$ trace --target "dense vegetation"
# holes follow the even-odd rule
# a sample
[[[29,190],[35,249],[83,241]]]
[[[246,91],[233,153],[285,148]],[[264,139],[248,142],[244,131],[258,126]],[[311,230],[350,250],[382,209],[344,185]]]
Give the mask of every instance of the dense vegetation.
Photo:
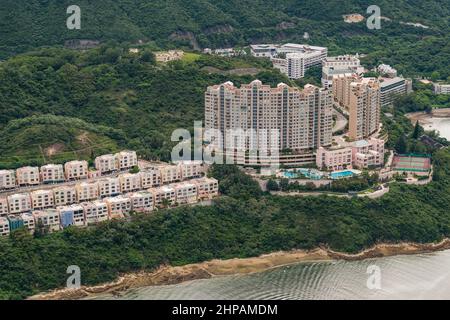
[[[115,279],[120,273],[141,270],[152,270],[162,264],[181,265],[219,258],[249,257],[280,250],[299,248],[309,249],[325,244],[336,250],[355,252],[379,242],[392,242],[403,241],[426,242],[437,241],[450,234],[450,150],[441,150],[434,155],[435,166],[435,181],[427,186],[393,185],[389,194],[377,200],[363,199],[344,199],[326,196],[314,198],[279,197],[263,195],[258,185],[242,175],[240,171],[233,167],[216,168],[211,172],[215,176],[222,179],[221,190],[227,195],[209,207],[183,207],[171,210],[163,210],[150,215],[136,217],[130,222],[118,221],[108,222],[89,229],[71,229],[41,237],[33,237],[21,231],[14,232],[11,237],[0,239],[0,299],[22,298],[41,291],[64,286],[67,278],[66,270],[69,265],[78,265],[81,269],[82,284],[96,284]],[[242,194],[236,191],[242,187]]]
[[[329,47],[332,53],[367,53],[367,63],[373,65],[382,61],[395,65],[401,73],[432,76],[433,72],[439,77],[445,79],[450,75],[448,68],[450,55],[448,18],[450,14],[450,6],[447,0],[420,1],[404,0],[395,1],[383,0],[372,1],[362,0],[265,0],[231,0],[151,0],[119,0],[79,0],[82,20],[81,30],[70,30],[66,29],[67,7],[73,4],[70,0],[26,1],[3,0],[0,9],[0,59],[41,46],[50,45],[63,45],[66,39],[95,39],[103,41],[113,40],[134,43],[139,41],[157,47],[167,47],[184,46],[190,48],[221,47],[266,42],[306,42]],[[382,15],[391,19],[382,21],[382,30],[369,30],[364,22],[353,24],[344,23],[342,14],[359,13],[367,17],[366,9],[373,4],[380,6]],[[428,29],[406,25],[401,22],[423,23]],[[303,38],[305,31],[309,36],[308,41]]]
[[[107,45],[84,53],[61,49],[46,49],[12,58],[0,65],[0,121],[1,143],[0,167],[16,167],[21,165],[42,163],[46,149],[56,146],[59,154],[47,159],[61,161],[116,149],[115,145],[136,149],[142,157],[169,159],[173,144],[170,140],[172,131],[177,128],[185,128],[192,131],[194,123],[203,119],[204,92],[207,86],[231,80],[238,83],[253,81],[254,76],[224,75],[221,71],[250,67],[260,70],[256,77],[273,85],[288,80],[278,72],[267,68],[268,62],[247,57],[232,59],[187,54],[187,60],[166,65],[156,65],[150,51],[145,50],[138,54],[130,54],[126,46]],[[90,136],[95,143],[80,142],[79,136]]]

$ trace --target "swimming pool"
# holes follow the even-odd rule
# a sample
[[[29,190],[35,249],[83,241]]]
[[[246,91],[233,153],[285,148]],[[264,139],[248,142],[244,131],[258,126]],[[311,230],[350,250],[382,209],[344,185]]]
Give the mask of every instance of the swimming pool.
[[[288,171],[287,171],[283,173],[286,178],[290,179],[294,179],[298,177],[298,175],[296,173]]]
[[[335,180],[340,179],[352,177],[355,175],[357,175],[356,172],[349,170],[345,171],[341,171],[333,172],[330,174],[331,179]]]

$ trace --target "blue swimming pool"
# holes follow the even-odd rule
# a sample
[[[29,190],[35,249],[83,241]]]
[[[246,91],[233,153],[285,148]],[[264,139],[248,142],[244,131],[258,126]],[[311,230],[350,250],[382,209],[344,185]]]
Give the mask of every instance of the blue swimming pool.
[[[355,172],[349,170],[347,171],[332,172],[330,175],[331,179],[340,179],[347,178],[351,177],[355,175]]]
[[[298,175],[296,173],[287,171],[285,173],[284,171],[284,176],[289,179],[294,179],[298,177]]]

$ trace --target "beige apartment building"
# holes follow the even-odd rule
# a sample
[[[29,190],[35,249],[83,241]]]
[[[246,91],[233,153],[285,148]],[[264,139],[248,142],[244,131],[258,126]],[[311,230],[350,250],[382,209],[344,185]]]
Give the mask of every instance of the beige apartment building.
[[[138,174],[132,174],[128,173],[126,174],[122,174],[119,176],[121,192],[124,193],[136,191],[141,189],[141,176]]]
[[[86,161],[71,161],[66,163],[65,164],[64,166],[66,178],[68,180],[77,180],[84,179],[88,178],[88,162]]]
[[[352,168],[353,160],[353,155],[351,147],[345,147],[341,148],[327,150],[324,148],[319,148],[317,151],[316,164],[319,169],[325,169],[331,171],[336,171],[341,170],[348,169]]]
[[[248,84],[243,85],[239,88],[230,82],[209,87],[205,94],[205,130],[219,132],[221,137],[212,136],[209,142],[217,148],[226,150],[239,149],[247,150],[252,149],[271,151],[275,149],[279,151],[288,149],[298,153],[302,153],[332,144],[332,92],[308,84],[303,90],[281,83],[276,88],[272,88],[268,85],[263,85],[261,81],[256,80]],[[230,129],[235,129],[243,131],[241,136],[229,136]]]
[[[119,219],[124,217],[124,215],[131,212],[131,202],[130,198],[126,196],[120,195],[120,196],[109,198],[104,199],[104,200],[107,205],[110,219]]]
[[[204,174],[205,170],[202,161],[181,161],[176,164],[178,165],[180,169],[181,179],[183,180],[202,177],[201,176]]]
[[[54,195],[52,190],[37,190],[30,193],[32,204],[32,206],[34,210],[40,210],[52,207],[55,205],[54,200]]]
[[[183,182],[176,184],[170,186],[175,189],[176,193],[176,202],[179,204],[189,204],[196,203],[198,200],[198,189],[196,184],[189,182]]]
[[[171,186],[162,186],[158,188],[153,188],[149,189],[149,193],[150,191],[154,196],[154,204],[156,208],[162,208],[168,206],[173,206],[176,202],[176,190]]]
[[[148,168],[150,169],[141,170],[139,174],[141,178],[141,185],[143,189],[146,189],[156,187],[161,185],[161,173],[159,169],[155,168]]]
[[[41,167],[40,170],[41,179],[42,183],[54,183],[61,182],[65,180],[64,170],[63,165],[49,164]]]
[[[6,198],[0,198],[0,216],[7,216],[9,214],[8,207],[8,202]]]
[[[77,195],[76,188],[71,186],[61,186],[63,187],[58,187],[53,189],[53,193],[55,206],[63,206],[73,204],[77,202]]]
[[[0,236],[8,236],[10,233],[9,221],[8,220],[6,217],[0,217]]]
[[[219,189],[218,180],[217,180],[213,178],[203,177],[205,178],[196,179],[192,181],[197,185],[198,192],[198,196],[199,200],[211,199],[218,196],[219,194]]]
[[[45,228],[47,228],[51,232],[59,231],[60,229],[60,219],[59,212],[55,209],[48,209],[40,211],[35,211],[32,213],[35,219],[36,223],[36,225],[41,225]]]
[[[116,160],[116,156],[111,154],[106,154],[108,155],[103,155],[96,158],[95,159],[94,164],[95,162],[95,167],[99,172],[100,170],[101,174],[110,173],[118,170],[118,164]]]
[[[333,80],[333,93],[336,101],[346,108],[349,113],[349,138],[353,140],[361,140],[369,137],[380,129],[380,115],[381,111],[380,90],[380,83],[378,79],[374,78],[363,78],[353,74],[337,75]]]
[[[161,182],[162,184],[166,184],[180,181],[182,180],[180,168],[176,165],[166,164],[162,164],[164,165],[161,165],[156,168],[160,171],[161,177]]]
[[[119,170],[131,169],[133,167],[138,165],[138,161],[136,152],[134,151],[124,151],[120,152],[115,155],[116,159],[116,165]]]
[[[80,205],[84,208],[83,209],[85,218],[85,223],[88,224],[94,224],[99,222],[106,221],[109,219],[108,207],[106,203],[102,201],[96,200],[97,201],[89,202],[85,202]]]
[[[0,170],[0,189],[11,189],[16,187],[16,180],[15,171],[13,170]]]
[[[117,177],[113,177],[115,178],[107,178],[99,180],[98,181],[99,192],[99,196],[103,198],[106,197],[110,197],[118,195],[121,193],[120,183],[120,179]]]
[[[78,202],[88,201],[93,200],[99,198],[99,193],[98,182],[81,182],[76,185],[77,196]]]
[[[154,203],[153,194],[147,191],[139,191],[141,192],[131,193],[126,196],[130,198],[132,211],[136,212],[145,213],[153,211],[154,207]]]
[[[9,213],[12,214],[17,214],[31,211],[32,209],[32,205],[30,195],[27,193],[22,193],[18,194],[14,194],[7,197],[9,209]]]
[[[24,226],[28,230],[32,233],[34,232],[35,228],[35,222],[33,214],[30,212],[25,212],[27,213],[22,213],[20,216],[23,222]]]
[[[84,208],[82,205],[78,204],[72,204],[74,205],[67,206],[63,206],[57,207],[57,210],[60,216],[62,226],[66,227],[70,225],[79,226],[85,226],[85,219]],[[64,217],[69,217],[67,218]]]
[[[22,167],[17,169],[16,172],[17,180],[17,184],[21,186],[29,186],[36,185],[40,184],[40,179],[39,168],[37,167],[32,167],[26,166],[28,167]]]

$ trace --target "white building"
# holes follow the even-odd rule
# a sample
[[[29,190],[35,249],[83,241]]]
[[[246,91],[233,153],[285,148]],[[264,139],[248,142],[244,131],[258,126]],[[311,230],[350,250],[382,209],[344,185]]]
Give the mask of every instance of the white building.
[[[0,236],[8,236],[10,233],[9,223],[8,219],[4,217],[0,217]]]
[[[39,211],[35,211],[34,210],[33,215],[35,219],[36,227],[37,228],[41,226],[47,229],[51,232],[58,231],[60,230],[60,219],[59,212],[55,209],[45,209],[47,210]]]
[[[66,178],[68,180],[74,180],[87,179],[88,177],[88,162],[86,161],[71,161],[66,163],[65,164],[64,166]]]
[[[78,204],[73,204],[75,205],[65,206],[61,206],[56,209],[59,213],[61,221],[61,226],[64,228],[71,225],[78,226],[84,226],[86,223],[85,215],[83,206]]]
[[[31,212],[25,212],[27,213],[22,213],[20,216],[23,222],[25,228],[26,228],[32,233],[34,232],[35,228],[35,221],[34,217]]]
[[[144,213],[151,212],[154,208],[154,201],[153,194],[149,192],[145,191],[139,191],[141,192],[131,193],[126,196],[130,198],[132,211],[137,212]]]
[[[18,185],[23,186],[29,186],[36,185],[40,184],[40,179],[39,168],[37,167],[21,167],[16,170],[17,182]]]
[[[322,63],[322,85],[326,88],[332,88],[333,82],[333,77],[338,75],[349,74],[348,73],[361,75],[364,71],[364,68],[360,64],[360,60],[358,55],[355,56],[351,55],[342,55],[344,56],[329,57],[325,58]]]
[[[120,196],[109,198],[104,199],[107,205],[109,213],[109,217],[112,219],[121,218],[123,218],[125,214],[127,214],[131,212],[131,202],[130,198],[126,196],[120,195]]]
[[[147,169],[141,170],[139,174],[141,178],[141,185],[143,189],[146,189],[159,186],[162,184],[161,181],[161,173],[159,169],[155,168],[151,168]]]
[[[162,186],[158,188],[153,188],[149,190],[154,196],[154,203],[155,207],[160,208],[168,206],[168,207],[173,206],[176,202],[176,191],[173,187],[169,186]]]
[[[106,197],[110,197],[118,195],[121,193],[120,184],[120,180],[117,176],[113,178],[107,178],[99,180],[98,181],[99,192],[99,196],[103,198]]]
[[[76,185],[77,196],[78,202],[88,201],[93,200],[99,198],[99,193],[98,182],[81,182]]]
[[[53,193],[55,206],[63,206],[73,204],[77,202],[77,195],[76,188],[71,186],[61,186],[63,187],[58,187],[53,189]]]
[[[141,189],[141,177],[139,174],[135,174],[125,173],[127,174],[122,174],[119,176],[121,192],[124,193],[136,191]]]
[[[82,203],[81,205],[83,208],[84,213],[85,217],[85,223],[88,224],[93,224],[108,220],[109,218],[108,206],[105,202],[97,200],[98,201],[88,202]]]
[[[41,179],[42,183],[56,183],[61,182],[65,180],[64,169],[62,165],[48,164],[49,165],[45,165],[40,168]]]
[[[138,165],[138,161],[136,152],[134,151],[124,151],[120,152],[115,155],[116,159],[116,165],[119,170],[131,169],[132,168]]]
[[[377,70],[381,75],[386,76],[390,78],[394,78],[397,77],[397,70],[395,69],[389,65],[383,64],[382,64],[377,67]]]
[[[434,93],[437,94],[446,94],[446,95],[450,94],[450,84],[443,84],[435,83],[434,85],[433,83],[434,89]]]
[[[0,216],[6,216],[10,213],[9,212],[8,202],[6,198],[0,198]]]
[[[401,77],[395,77],[393,78],[380,78],[380,94],[381,92],[380,98],[382,107],[391,105],[394,101],[396,97],[407,94],[412,92],[412,81]]]
[[[32,209],[31,199],[29,194],[27,193],[23,193],[19,194],[14,194],[7,197],[9,208],[9,213],[12,214],[17,214],[31,211]]]
[[[34,210],[39,210],[49,208],[54,206],[54,195],[52,190],[35,190],[37,191],[33,191],[30,193],[32,204],[32,206]]]
[[[16,187],[16,179],[14,170],[0,170],[0,190],[3,189],[12,189]]]
[[[218,196],[219,194],[219,187],[218,180],[217,180],[213,178],[204,177],[202,178],[193,180],[193,181],[197,186],[198,192],[198,196],[199,200],[211,199]]]
[[[103,174],[108,173],[114,172],[118,170],[118,164],[116,160],[116,156],[111,154],[106,154],[108,155],[103,155],[96,158],[94,162],[95,164],[95,168]]]
[[[182,182],[170,186],[175,189],[176,193],[176,202],[179,204],[189,204],[196,203],[198,200],[198,192],[197,185],[193,183],[189,182]]]

